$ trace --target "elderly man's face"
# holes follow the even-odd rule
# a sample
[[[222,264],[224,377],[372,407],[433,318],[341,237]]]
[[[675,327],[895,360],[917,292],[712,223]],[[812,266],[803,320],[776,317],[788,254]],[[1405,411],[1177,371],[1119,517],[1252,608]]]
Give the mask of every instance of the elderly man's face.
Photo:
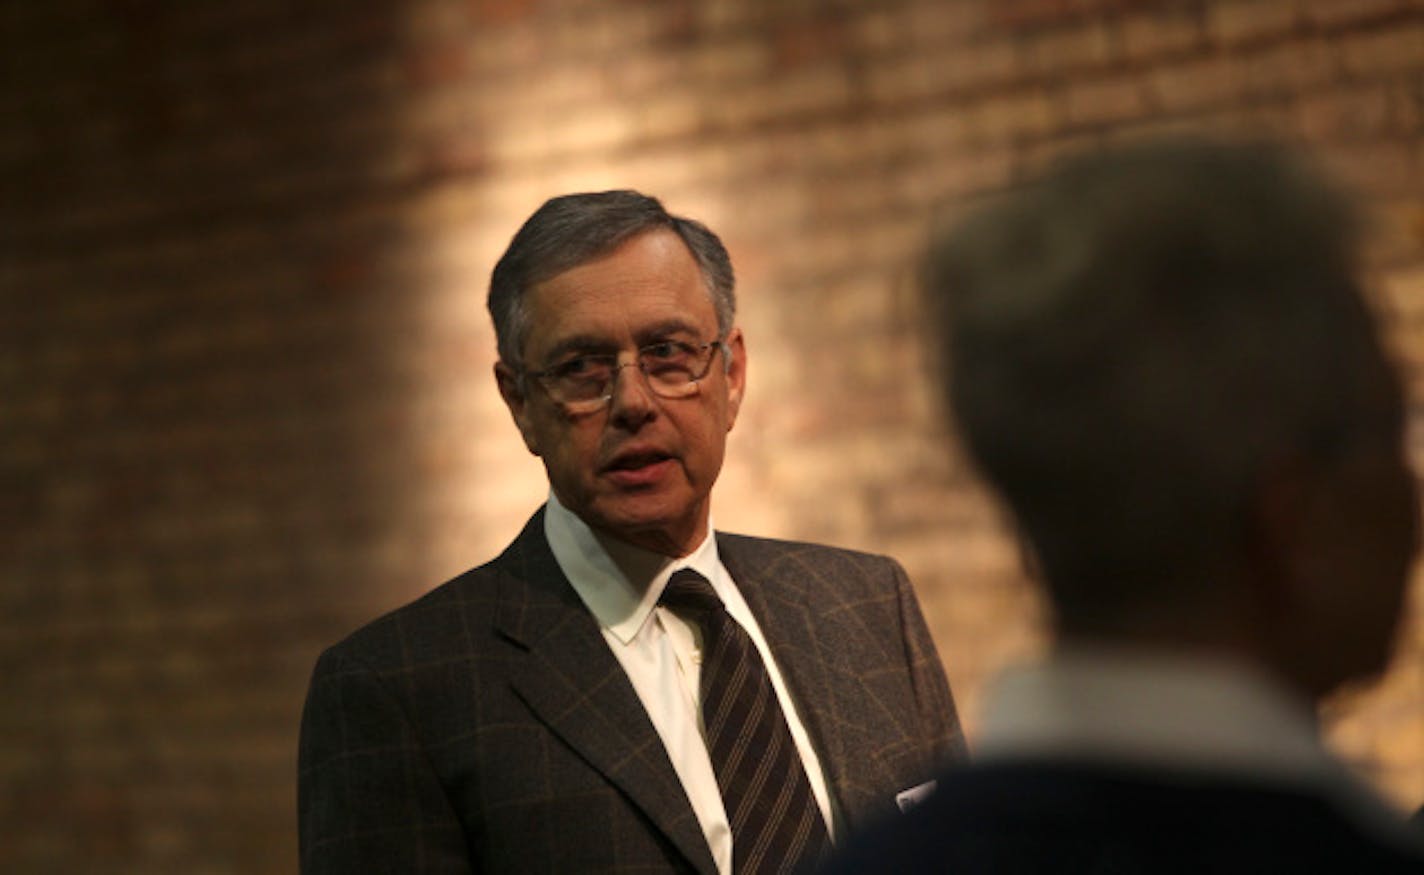
[[[620,369],[609,404],[592,412],[574,413],[550,398],[537,379],[525,379],[522,393],[512,373],[501,364],[495,368],[501,391],[530,451],[542,458],[553,490],[562,503],[592,527],[622,540],[668,555],[685,555],[706,536],[710,493],[722,465],[726,438],[735,421],[745,385],[745,352],[739,329],[728,336],[729,362],[718,351],[696,392],[687,397],[665,398],[654,394],[637,366]],[[605,255],[560,274],[530,289],[525,299],[529,327],[522,351],[526,368],[537,371],[576,353],[617,353],[620,363],[633,362],[637,349],[668,339],[700,344],[718,339],[716,313],[696,262],[680,238],[671,231],[657,230],[636,236]]]

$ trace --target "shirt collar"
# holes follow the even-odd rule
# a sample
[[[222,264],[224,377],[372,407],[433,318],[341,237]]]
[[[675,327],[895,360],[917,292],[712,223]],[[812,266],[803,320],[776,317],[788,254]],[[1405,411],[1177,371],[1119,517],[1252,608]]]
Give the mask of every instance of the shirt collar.
[[[1154,654],[1079,649],[1061,651],[1042,664],[1005,673],[989,692],[978,755],[982,757],[1038,755],[1097,758],[1162,765],[1199,766],[1244,773],[1304,776],[1333,772],[1339,767],[1322,747],[1311,708],[1260,673],[1238,664],[1165,657]]]
[[[672,558],[631,545],[594,530],[575,514],[562,505],[551,490],[548,497],[544,523],[545,533],[556,560],[578,595],[599,623],[625,645],[638,635],[655,607],[670,576],[681,568],[692,568],[714,582],[719,559],[713,527],[709,519],[707,536],[693,552],[684,557]]]
[[[1418,841],[1393,807],[1321,743],[1314,709],[1260,671],[1239,663],[1166,657],[1134,650],[1094,650],[1062,649],[1043,664],[1007,673],[990,689],[980,742],[974,747],[977,761],[1025,759],[1074,760],[1233,776],[1304,789],[1332,800],[1356,825],[1385,841],[1412,846]]]

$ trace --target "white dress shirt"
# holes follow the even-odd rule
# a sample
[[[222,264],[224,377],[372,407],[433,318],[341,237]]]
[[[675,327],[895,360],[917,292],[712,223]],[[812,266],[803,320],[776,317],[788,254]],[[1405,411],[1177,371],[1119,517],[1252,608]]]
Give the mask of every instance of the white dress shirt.
[[[1259,672],[1235,663],[1168,657],[1134,651],[1066,649],[1042,663],[1005,672],[989,689],[980,737],[974,748],[977,763],[1009,759],[1080,759],[1137,766],[1200,770],[1293,786],[1337,800],[1364,827],[1397,835],[1402,818],[1323,746],[1312,709]]]
[[[702,731],[699,702],[700,657],[699,633],[672,612],[657,605],[665,585],[675,571],[691,567],[710,582],[729,614],[744,628],[761,654],[829,833],[835,837],[826,780],[817,755],[757,622],[720,559],[710,523],[708,536],[690,555],[675,559],[641,549],[595,532],[549,493],[544,522],[545,533],[558,564],[600,626],[604,639],[628,676],[653,725],[662,740],[722,875],[732,874],[732,834]]]

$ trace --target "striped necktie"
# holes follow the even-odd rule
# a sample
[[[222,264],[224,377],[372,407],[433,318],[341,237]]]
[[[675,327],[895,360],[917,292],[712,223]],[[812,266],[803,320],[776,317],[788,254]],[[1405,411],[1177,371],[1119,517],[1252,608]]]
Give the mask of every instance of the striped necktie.
[[[661,599],[661,604],[701,629],[703,641],[700,688],[705,739],[731,828],[733,843],[733,868],[736,875],[790,872],[811,867],[829,848],[829,838],[800,757],[762,660],[748,634],[727,612],[707,579],[689,568],[674,572]]]

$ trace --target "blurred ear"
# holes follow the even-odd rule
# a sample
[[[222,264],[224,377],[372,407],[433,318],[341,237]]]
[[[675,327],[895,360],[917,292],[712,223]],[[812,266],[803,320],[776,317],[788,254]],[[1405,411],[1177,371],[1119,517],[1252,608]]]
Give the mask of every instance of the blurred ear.
[[[735,423],[745,391],[747,362],[743,334],[740,327],[734,327],[726,339],[726,378],[728,398],[728,421],[727,425],[729,432]]]
[[[1273,590],[1282,608],[1312,611],[1329,602],[1342,583],[1334,566],[1335,543],[1339,535],[1339,472],[1328,464],[1304,455],[1294,454],[1268,467],[1260,482],[1254,506],[1254,529],[1261,543],[1257,546],[1258,563],[1275,570]]]
[[[1330,554],[1335,535],[1331,528],[1329,472],[1319,461],[1300,454],[1289,454],[1266,466],[1258,481],[1258,489],[1250,506],[1249,557],[1251,574],[1249,584],[1262,616],[1258,620],[1284,635],[1293,627],[1303,627],[1330,620],[1319,615],[1329,609],[1330,593],[1342,583],[1331,575]]]
[[[1249,635],[1256,643],[1257,657],[1274,669],[1277,675],[1311,698],[1320,697],[1340,679],[1335,674],[1331,652],[1338,642],[1338,624],[1351,622],[1347,612],[1339,614],[1338,596],[1343,582],[1333,570],[1330,553],[1334,535],[1328,529],[1329,515],[1321,505],[1328,500],[1324,470],[1298,455],[1268,468],[1252,506],[1244,585],[1250,602]]]
[[[538,445],[537,432],[531,420],[527,397],[521,389],[521,382],[513,370],[501,361],[494,365],[494,374],[499,391],[529,451],[536,456],[542,455]]]

